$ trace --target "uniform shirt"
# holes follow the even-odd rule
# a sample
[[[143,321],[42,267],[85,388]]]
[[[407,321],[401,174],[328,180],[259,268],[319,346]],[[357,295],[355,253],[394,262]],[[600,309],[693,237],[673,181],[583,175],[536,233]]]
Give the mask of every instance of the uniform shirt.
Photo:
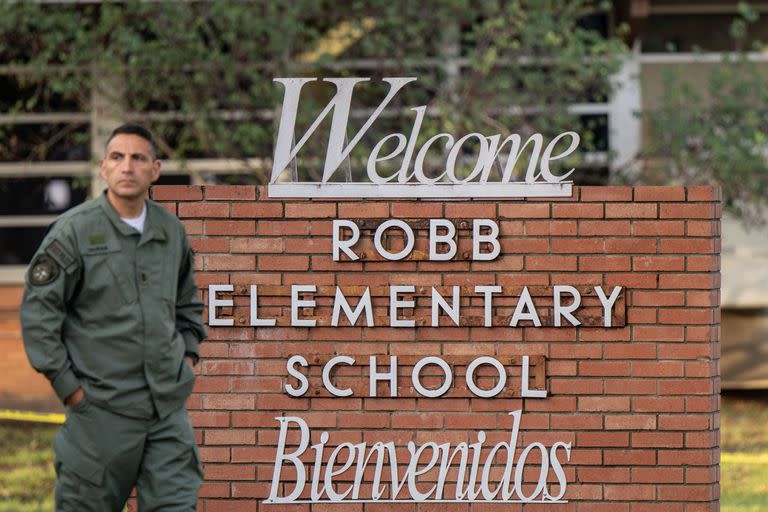
[[[193,257],[182,225],[174,216],[155,203],[148,201],[145,228],[142,234],[122,221],[107,199],[106,193],[63,214],[50,229],[33,259],[27,274],[21,316],[25,347],[32,366],[49,379],[57,395],[63,400],[79,387],[83,387],[87,400],[117,413],[138,418],[164,417],[183,405],[193,386],[194,374],[184,360],[185,352],[197,356],[199,343],[206,335],[201,316],[203,306],[198,297],[193,274]]]

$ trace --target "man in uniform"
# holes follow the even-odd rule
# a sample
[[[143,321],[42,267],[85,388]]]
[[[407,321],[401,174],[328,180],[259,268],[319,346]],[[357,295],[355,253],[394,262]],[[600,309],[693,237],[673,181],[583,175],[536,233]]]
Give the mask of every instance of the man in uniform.
[[[108,186],[104,194],[66,212],[52,225],[32,261],[27,275],[21,317],[25,347],[33,367],[45,375],[66,407],[66,422],[56,436],[56,511],[121,511],[134,485],[138,490],[139,511],[195,511],[202,475],[194,434],[184,405],[194,383],[193,364],[197,363],[199,342],[207,335],[201,320],[202,306],[193,277],[193,257],[182,225],[173,215],[147,198],[148,188],[159,177],[160,165],[151,133],[138,125],[122,125],[110,135],[100,172]]]

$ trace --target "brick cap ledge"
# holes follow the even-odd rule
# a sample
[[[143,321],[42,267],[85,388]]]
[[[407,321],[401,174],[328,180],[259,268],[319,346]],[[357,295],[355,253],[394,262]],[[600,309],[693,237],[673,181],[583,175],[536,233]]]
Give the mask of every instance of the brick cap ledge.
[[[572,198],[510,198],[509,201],[551,202],[719,202],[723,197],[719,186],[681,186],[574,186]],[[268,185],[155,185],[150,190],[150,197],[157,201],[189,201],[212,200],[236,201],[279,200],[268,198]],[[370,201],[374,202],[405,201],[409,202],[420,201],[424,199],[402,198],[387,199],[379,198],[362,199],[356,198],[326,198],[310,199],[299,198],[285,200],[286,202],[307,200],[328,202],[349,201]],[[467,201],[498,202],[500,198],[494,199],[474,199],[468,198]],[[431,198],[427,201],[456,201],[452,199]]]

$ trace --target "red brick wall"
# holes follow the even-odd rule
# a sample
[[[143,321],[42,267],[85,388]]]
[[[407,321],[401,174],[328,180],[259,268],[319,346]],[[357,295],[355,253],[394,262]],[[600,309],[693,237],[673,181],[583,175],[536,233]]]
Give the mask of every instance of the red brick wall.
[[[273,510],[337,510],[339,505],[268,505],[261,502],[269,495],[278,431],[276,416],[295,415],[307,420],[315,443],[321,431],[330,431],[332,443],[390,441],[403,448],[409,442],[473,442],[479,429],[487,431],[489,443],[509,438],[510,410],[522,409],[521,442],[540,441],[548,446],[560,440],[572,443],[571,459],[564,467],[568,480],[565,505],[526,505],[524,510],[643,512],[698,512],[718,510],[719,486],[719,190],[708,187],[576,187],[572,198],[554,200],[386,201],[272,200],[264,186],[157,186],[152,196],[185,222],[195,252],[199,285],[235,284],[235,308],[222,308],[221,317],[235,319],[235,327],[213,327],[203,346],[196,391],[189,402],[206,472],[200,507],[206,512]],[[261,316],[291,317],[284,291],[292,284],[386,287],[392,284],[416,284],[416,295],[429,297],[430,286],[498,284],[518,291],[524,285],[541,292],[533,299],[547,309],[546,290],[555,285],[624,287],[619,327],[455,327],[445,318],[439,328],[341,327],[290,328],[285,326],[249,328],[246,286],[258,284]],[[328,358],[328,354],[350,355],[366,363],[369,354],[412,356],[439,355],[452,365],[469,356],[545,355],[547,399],[477,398],[457,390],[441,398],[420,398],[409,389],[410,373],[403,372],[399,398],[367,398],[364,374],[347,374],[356,396],[333,398],[313,384],[305,397],[293,398],[284,393],[286,359],[295,354]],[[500,223],[501,256],[492,262],[473,262],[460,256],[449,262],[426,262],[426,229],[419,229],[415,256],[400,262],[385,262],[372,251],[372,231],[364,229],[360,248],[365,260],[333,262],[331,255],[331,221],[337,219],[358,219],[368,228],[385,219],[449,218],[459,221],[490,217]],[[365,510],[469,510],[468,504],[365,504]],[[307,314],[321,319],[330,317],[331,298],[317,294],[318,306]],[[475,504],[470,510],[523,510],[519,505]],[[384,297],[374,297],[377,322],[387,315]],[[480,307],[475,298],[462,299],[462,317]],[[469,231],[459,229],[460,255],[469,249]],[[420,299],[415,318],[430,314]],[[345,510],[363,509],[363,505],[345,505]]]
[[[0,409],[25,410],[31,410],[47,412],[63,412],[63,408],[60,402],[52,390],[48,380],[31,367],[25,352],[21,334],[21,327],[19,317],[20,306],[23,293],[23,285],[8,284],[0,286],[0,352],[2,356],[0,360]]]

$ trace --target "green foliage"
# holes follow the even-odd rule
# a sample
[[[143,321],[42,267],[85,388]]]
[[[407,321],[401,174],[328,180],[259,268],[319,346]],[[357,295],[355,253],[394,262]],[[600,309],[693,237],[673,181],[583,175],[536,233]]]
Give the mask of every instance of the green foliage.
[[[725,210],[748,221],[760,221],[768,197],[768,91],[765,87],[768,70],[765,66],[750,60],[747,53],[738,51],[724,56],[721,62],[708,68],[705,81],[695,81],[678,68],[670,67],[665,70],[660,108],[642,113],[650,126],[653,139],[641,156],[647,161],[641,180],[651,183],[682,183],[688,185],[717,184],[722,187]],[[757,13],[744,4],[740,4],[740,17],[732,23],[731,32],[736,48],[746,36],[748,25],[757,21]]]
[[[497,133],[519,133],[523,135],[539,132],[549,135],[568,130],[580,131],[588,142],[591,130],[580,127],[577,116],[567,111],[568,104],[603,100],[610,95],[609,76],[618,69],[620,56],[625,49],[622,42],[616,38],[603,38],[598,32],[580,27],[578,21],[595,9],[595,5],[582,2],[516,0],[502,3],[485,2],[479,10],[479,19],[464,37],[468,50],[466,55],[470,64],[469,70],[459,78],[459,101],[447,102],[445,109],[452,110],[460,132],[475,131]]]
[[[566,108],[569,103],[599,100],[610,95],[609,77],[617,68],[624,46],[618,38],[606,38],[579,25],[579,19],[607,6],[594,1],[509,0],[398,2],[375,0],[347,2],[343,8],[331,0],[297,0],[290,2],[213,0],[209,2],[148,2],[60,3],[4,2],[0,8],[0,63],[24,66],[17,83],[31,91],[9,108],[11,112],[46,111],[66,100],[82,111],[90,111],[92,89],[125,111],[134,112],[159,134],[161,149],[172,158],[200,156],[269,157],[276,131],[273,115],[282,100],[282,89],[272,82],[273,77],[296,76],[418,76],[419,82],[402,93],[395,106],[428,105],[432,116],[425,121],[421,142],[438,131],[530,134],[538,131],[548,135],[566,130],[581,131],[588,150],[592,136]],[[361,37],[351,37],[342,52],[326,51],[312,60],[301,56],[318,48],[334,29],[347,23],[349,35],[359,28]],[[307,87],[299,129],[314,118],[333,88]],[[362,108],[377,104],[385,90],[368,84],[356,94]],[[361,149],[367,149],[389,131],[378,129],[362,142]],[[408,132],[413,117],[406,115],[402,126],[394,122],[385,128]],[[174,112],[184,119],[165,121],[162,112]],[[456,57],[466,63],[457,71],[451,64]],[[361,59],[369,64],[355,68]]]

